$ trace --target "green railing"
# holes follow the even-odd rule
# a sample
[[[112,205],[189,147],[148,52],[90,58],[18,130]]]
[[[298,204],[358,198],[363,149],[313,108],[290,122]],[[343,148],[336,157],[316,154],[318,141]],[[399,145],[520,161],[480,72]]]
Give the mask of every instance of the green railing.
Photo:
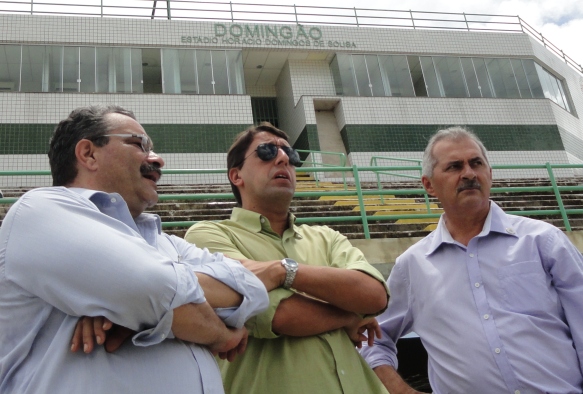
[[[321,168],[324,167],[346,167],[346,154],[338,152],[322,151],[308,150],[298,149],[297,151],[301,153],[306,153],[311,154],[312,160],[310,161],[302,161],[303,164],[308,166]],[[322,155],[327,155],[338,158],[339,164],[338,166],[328,164],[324,163]],[[345,172],[342,172],[343,186],[344,190],[347,190],[346,176]],[[319,179],[318,172],[315,172],[314,177],[315,182],[317,187],[319,187]],[[320,157],[321,161],[318,161],[315,159]]]
[[[377,181],[377,185],[378,189],[382,189],[381,184],[380,175],[388,175],[393,176],[420,180],[422,175],[421,160],[413,159],[390,157],[376,156],[372,156],[370,162],[370,166],[379,167],[378,161],[399,161],[417,163],[415,164],[419,167],[417,171],[419,175],[411,175],[393,172],[389,172],[379,171],[375,172],[376,177]],[[427,210],[428,214],[431,210],[429,196],[424,192],[424,197]],[[385,196],[381,195],[381,203],[384,204],[384,197]]]
[[[363,232],[366,239],[370,238],[369,222],[405,219],[438,218],[442,213],[432,213],[430,207],[427,213],[419,214],[377,215],[368,215],[365,205],[365,196],[374,195],[425,195],[425,190],[421,188],[387,189],[363,189],[360,179],[363,172],[382,173],[398,171],[420,171],[420,166],[378,166],[360,167],[356,166],[348,167],[298,168],[297,172],[348,172],[354,176],[355,190],[296,192],[295,197],[348,196],[357,197],[360,214],[351,216],[319,217],[310,217],[298,218],[297,223],[319,223],[360,222],[363,227]],[[568,209],[564,206],[561,192],[583,192],[583,186],[559,186],[555,177],[554,170],[561,169],[583,169],[583,165],[567,164],[554,164],[547,163],[535,165],[492,165],[493,170],[546,170],[551,186],[496,187],[491,189],[492,194],[509,193],[541,192],[553,193],[558,209],[532,210],[521,210],[507,211],[508,213],[523,216],[552,216],[557,215],[561,217],[566,231],[571,231],[572,227],[569,221],[569,215],[583,215],[583,208]],[[197,200],[222,199],[233,199],[232,193],[221,193],[199,194],[160,194],[159,201],[178,200],[190,201]],[[163,170],[163,174],[207,174],[226,173],[226,169],[171,169]],[[49,171],[0,171],[0,176],[9,176],[50,175]],[[162,222],[162,228],[177,227],[187,227],[195,223],[195,221]],[[12,204],[18,199],[14,197],[5,197],[0,200],[0,204]]]

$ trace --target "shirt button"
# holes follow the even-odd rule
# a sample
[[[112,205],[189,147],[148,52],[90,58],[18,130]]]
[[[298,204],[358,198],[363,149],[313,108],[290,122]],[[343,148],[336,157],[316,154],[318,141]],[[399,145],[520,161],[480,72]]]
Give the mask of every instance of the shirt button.
[[[343,376],[345,373],[345,372],[346,371],[342,370],[340,371]]]
[[[516,394],[520,394],[520,390],[515,390],[514,393]]]
[[[474,286],[477,288],[481,287],[480,286],[480,283],[476,282]]]
[[[473,255],[475,254],[471,253],[468,255],[472,258],[475,256]]]
[[[113,197],[109,200],[113,203],[115,203],[117,201],[115,197]]]
[[[260,222],[263,223],[265,223],[265,219],[262,217],[261,219],[260,217]]]
[[[489,318],[489,314],[486,314],[482,317],[486,320],[490,319]]]
[[[163,334],[161,335],[162,339],[165,339],[167,337],[165,336],[167,335]]]
[[[501,352],[500,348],[495,348],[494,350],[496,354],[499,354]]]

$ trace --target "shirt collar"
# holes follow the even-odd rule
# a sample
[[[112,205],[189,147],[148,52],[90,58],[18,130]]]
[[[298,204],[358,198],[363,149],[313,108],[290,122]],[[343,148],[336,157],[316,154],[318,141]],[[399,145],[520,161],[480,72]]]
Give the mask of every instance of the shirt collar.
[[[481,232],[475,237],[484,237],[493,232],[517,237],[516,232],[510,219],[509,215],[505,214],[503,210],[493,201],[490,200],[490,207],[489,212],[486,218]],[[429,255],[433,253],[444,243],[457,244],[449,232],[445,224],[444,216],[442,213],[437,227],[434,232],[426,255]]]
[[[127,224],[133,222],[137,226],[147,226],[148,224],[153,222],[159,234],[161,234],[161,220],[159,216],[155,214],[143,213],[134,219],[129,212],[129,210],[125,201],[119,193],[108,193],[101,191],[75,187],[68,188],[68,189],[77,193],[91,201],[102,213],[109,214],[103,210],[106,204],[116,203],[123,203],[127,212],[126,218],[116,217],[115,218],[122,221]]]
[[[272,229],[268,218],[256,212],[237,207],[234,207],[231,216],[231,220],[241,224],[251,232],[259,233],[263,231],[276,234]],[[295,225],[296,218],[292,213],[288,213],[288,228],[285,230],[284,235],[291,230],[293,235],[297,237],[301,237],[298,231],[298,226]]]

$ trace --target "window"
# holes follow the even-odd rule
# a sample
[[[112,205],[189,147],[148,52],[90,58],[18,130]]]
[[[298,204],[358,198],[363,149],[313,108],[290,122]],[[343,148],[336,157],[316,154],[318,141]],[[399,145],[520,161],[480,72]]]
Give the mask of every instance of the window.
[[[443,90],[437,77],[432,57],[424,56],[426,57],[420,57],[420,61],[424,79],[427,89],[428,97],[444,97]]]
[[[63,47],[57,46],[31,46],[22,46],[22,53],[21,80],[21,92],[57,92],[62,91],[62,74],[61,67],[62,63]]]
[[[463,73],[461,67],[460,59],[452,57],[434,57],[433,59],[437,72],[437,76],[439,80],[439,85],[441,88],[442,96],[447,97],[468,97],[466,86]]]
[[[387,96],[408,97],[413,97],[415,95],[406,55],[402,56],[397,55],[391,56],[385,56],[381,55],[379,58],[380,67],[385,91]]]
[[[21,45],[0,45],[0,92],[7,91],[20,91],[20,73],[21,51]]]

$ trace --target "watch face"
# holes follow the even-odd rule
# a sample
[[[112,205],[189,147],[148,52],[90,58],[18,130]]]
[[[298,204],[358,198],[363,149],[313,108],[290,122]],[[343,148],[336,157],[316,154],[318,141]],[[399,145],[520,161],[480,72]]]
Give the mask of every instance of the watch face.
[[[298,266],[298,263],[294,260],[290,258],[284,258],[285,262],[291,267],[289,268],[294,268]]]

